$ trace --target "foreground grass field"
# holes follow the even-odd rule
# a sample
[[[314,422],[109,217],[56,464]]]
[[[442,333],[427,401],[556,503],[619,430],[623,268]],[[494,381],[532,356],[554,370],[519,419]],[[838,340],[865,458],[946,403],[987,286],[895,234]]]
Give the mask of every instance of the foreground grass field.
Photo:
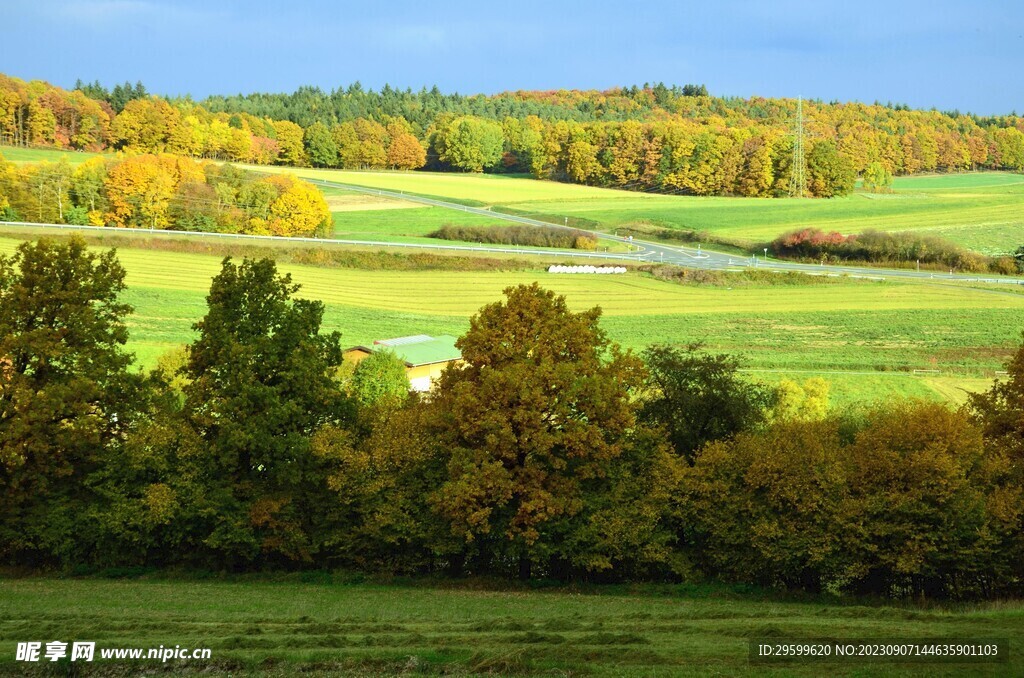
[[[176,646],[211,649],[211,660],[154,662],[109,660],[88,666],[109,675],[135,675],[143,671],[278,675],[372,674],[670,676],[743,675],[805,676],[818,675],[881,676],[1022,675],[1024,663],[1019,649],[1024,638],[1024,604],[999,603],[944,609],[785,601],[722,590],[679,587],[610,587],[584,590],[498,591],[404,585],[273,582],[254,580],[218,581],[47,579],[0,579],[0,673],[25,676],[28,664],[13,661],[18,641],[91,641],[101,648]],[[787,663],[776,666],[748,662],[748,638],[827,638],[977,638],[1010,640],[1010,663],[992,664]],[[36,667],[41,675],[73,675],[68,664]]]
[[[574,311],[600,306],[604,313],[602,324],[613,341],[637,350],[658,342],[683,344],[702,340],[709,348],[741,355],[761,380],[823,376],[833,382],[833,402],[841,404],[901,395],[963,401],[966,391],[984,389],[1018,344],[1024,323],[1024,294],[980,286],[811,278],[803,285],[747,283],[735,287],[682,285],[635,273],[617,276],[551,275],[542,270],[494,271],[357,270],[281,263],[302,287],[301,295],[326,303],[324,329],[342,331],[344,345],[364,344],[382,338],[414,334],[462,334],[468,327],[468,318],[486,304],[499,299],[505,286],[536,281],[566,296]],[[221,256],[120,247],[119,256],[128,271],[126,301],[137,309],[129,320],[131,347],[143,366],[152,366],[161,353],[193,340],[192,324],[206,312],[205,299],[211,278],[219,271]],[[11,254],[20,239],[0,236],[0,253]]]
[[[897,178],[892,194],[857,193],[843,198],[827,200],[759,199],[655,195],[503,176],[413,172],[362,172],[285,168],[259,168],[265,170],[291,172],[300,176],[326,179],[447,199],[479,206],[492,206],[559,223],[568,215],[577,226],[609,231],[630,227],[653,232],[662,229],[702,231],[738,241],[761,243],[793,229],[812,227],[849,234],[871,229],[894,231],[914,230],[943,237],[986,254],[1008,253],[1024,243],[1024,175],[997,172],[909,177]],[[368,225],[381,216],[381,212],[363,212],[363,223]]]

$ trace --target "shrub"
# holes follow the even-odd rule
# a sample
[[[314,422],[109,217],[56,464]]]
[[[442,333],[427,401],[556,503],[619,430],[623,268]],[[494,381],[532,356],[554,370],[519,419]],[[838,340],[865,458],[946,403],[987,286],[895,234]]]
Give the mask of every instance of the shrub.
[[[570,249],[579,249],[594,250],[597,245],[597,237],[593,234],[582,230],[553,227],[527,226],[500,226],[478,227],[446,225],[427,236],[433,238],[470,242]]]
[[[880,162],[874,161],[868,167],[864,173],[863,185],[865,190],[878,193],[883,192],[890,192],[893,181],[893,177],[890,171]]]
[[[843,235],[837,232],[824,232],[816,228],[806,228],[783,234],[767,245],[773,255],[782,258],[790,258],[838,261],[859,261],[895,265],[919,262],[964,271],[981,272],[989,270],[999,271],[1000,266],[987,257],[969,251],[949,241],[937,237],[908,232],[891,233],[882,231],[868,230],[860,234]]]
[[[710,443],[700,450],[684,480],[681,494],[682,540],[693,561],[706,575],[736,582],[816,591],[827,590],[893,597],[970,598],[987,596],[1019,586],[1012,555],[1019,552],[1020,488],[998,447],[983,445],[982,431],[964,413],[930,402],[905,402],[881,406],[850,419],[779,419],[763,431],[741,433],[732,439]]]

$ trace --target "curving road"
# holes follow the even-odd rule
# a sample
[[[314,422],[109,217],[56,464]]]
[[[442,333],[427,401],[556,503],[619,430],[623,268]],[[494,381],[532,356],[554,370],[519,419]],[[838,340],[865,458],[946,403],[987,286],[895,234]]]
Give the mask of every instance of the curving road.
[[[957,281],[999,283],[1024,285],[1024,278],[982,276],[975,274],[942,273],[904,269],[805,264],[757,257],[745,257],[698,248],[677,246],[631,239],[594,231],[587,231],[602,240],[632,245],[636,251],[631,253],[592,252],[563,249],[507,246],[503,247],[414,243],[400,243],[368,240],[289,237],[122,228],[116,231],[143,233],[153,236],[246,240],[348,245],[365,245],[383,247],[524,254],[542,254],[587,259],[610,259],[640,263],[662,263],[697,269],[738,271],[748,269],[762,269],[777,272],[792,271],[819,275],[860,277],[880,280],[894,278],[941,282]],[[303,177],[304,180],[316,185],[429,205],[525,225],[564,228],[561,224],[406,193],[351,184]],[[50,229],[92,231],[109,231],[108,227],[101,227],[0,221],[0,225]]]
[[[638,248],[637,254],[588,254],[594,256],[646,262],[671,264],[684,267],[714,270],[740,270],[756,268],[774,271],[791,271],[821,275],[861,277],[874,279],[903,278],[919,280],[987,282],[1024,285],[1024,278],[996,277],[978,275],[868,267],[804,264],[759,257],[745,257],[707,250],[700,246],[696,248],[666,245],[647,241],[639,241],[595,231],[588,231],[603,240],[632,244]],[[564,228],[560,224],[429,198],[407,193],[319,179],[304,178],[304,180],[317,185],[430,205],[527,225]],[[568,250],[547,250],[580,257],[581,253]],[[487,251],[510,251],[506,249],[483,247],[477,248]]]

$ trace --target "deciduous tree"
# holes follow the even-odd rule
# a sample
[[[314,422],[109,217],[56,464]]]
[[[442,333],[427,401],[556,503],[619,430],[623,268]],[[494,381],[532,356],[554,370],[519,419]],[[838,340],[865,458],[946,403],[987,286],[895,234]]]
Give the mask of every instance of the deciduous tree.
[[[312,164],[316,167],[335,167],[338,163],[338,148],[330,131],[323,123],[315,122],[304,131],[304,142],[307,156]]]
[[[890,190],[892,185],[893,179],[891,172],[879,161],[875,161],[868,166],[864,173],[863,186],[865,190],[872,192],[885,192]]]
[[[0,552],[9,557],[20,553],[21,562],[40,564],[54,559],[73,564],[86,546],[76,533],[78,513],[89,503],[100,501],[83,482],[96,468],[100,459],[118,445],[143,403],[142,379],[129,369],[134,357],[123,349],[128,337],[125,319],[132,309],[120,301],[125,274],[113,250],[100,254],[90,253],[81,239],[60,243],[47,240],[19,245],[13,257],[0,256],[0,532]]]
[[[440,128],[435,137],[435,144],[441,161],[464,171],[479,172],[496,164],[501,159],[504,139],[501,127],[492,121],[469,116],[463,116],[454,119],[448,124]]]
[[[285,177],[276,177],[272,179],[281,189],[281,193],[270,205],[267,224],[270,234],[282,236],[329,237],[333,223],[328,207],[320,191],[308,183]]]
[[[405,365],[392,351],[382,350],[374,352],[357,365],[348,384],[352,394],[359,403],[368,407],[381,403],[386,405],[397,406],[404,402],[408,396],[410,387]]]
[[[297,166],[303,165],[306,161],[303,143],[303,129],[290,121],[282,120],[273,122],[273,127],[276,136],[275,140],[279,150],[277,161],[282,164]]]
[[[852,162],[847,158],[839,154],[834,144],[830,141],[819,141],[814,143],[807,157],[808,187],[815,196],[827,198],[850,194],[854,187],[856,177]]]
[[[727,438],[742,431],[753,429],[765,421],[775,396],[772,390],[762,385],[744,380],[739,373],[740,362],[735,357],[724,354],[713,354],[702,351],[698,343],[682,349],[670,346],[652,346],[642,354],[650,374],[641,411],[641,418],[650,425],[662,427],[678,455],[688,460],[706,443]]]
[[[610,343],[598,325],[599,308],[573,314],[564,299],[535,285],[506,288],[506,301],[489,304],[470,320],[470,330],[457,342],[465,364],[444,371],[431,402],[436,424],[430,428],[447,457],[447,479],[431,498],[435,510],[446,519],[480,569],[517,567],[520,577],[530,576],[534,562],[552,576],[564,576],[568,570],[603,570],[620,558],[654,558],[662,543],[657,535],[674,473],[664,448],[633,437],[636,425],[632,393],[642,382],[643,370],[639,360]],[[595,537],[596,524],[605,524],[605,533],[623,536],[616,545]],[[633,541],[640,534],[647,549]]]
[[[409,170],[421,168],[426,162],[426,151],[414,135],[406,132],[399,132],[392,135],[387,154],[387,165],[395,169]]]
[[[210,290],[207,315],[194,326],[200,335],[189,348],[184,417],[206,446],[205,458],[197,462],[212,486],[197,500],[196,514],[207,518],[195,527],[196,547],[215,553],[220,562],[250,563],[262,555],[283,561],[312,561],[320,545],[314,535],[322,508],[329,499],[326,477],[330,470],[311,450],[311,439],[323,426],[343,426],[350,417],[350,409],[333,376],[341,358],[338,333],[320,334],[324,306],[319,302],[293,298],[299,288],[288,275],[279,275],[272,260],[245,260],[239,266],[226,259]]]

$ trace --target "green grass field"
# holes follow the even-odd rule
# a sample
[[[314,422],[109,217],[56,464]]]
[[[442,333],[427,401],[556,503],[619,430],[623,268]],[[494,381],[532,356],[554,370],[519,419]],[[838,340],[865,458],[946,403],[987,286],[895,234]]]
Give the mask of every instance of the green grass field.
[[[332,214],[335,238],[342,239],[397,243],[433,245],[445,244],[479,246],[473,242],[450,241],[426,237],[444,226],[473,227],[510,226],[509,222],[477,214],[461,212],[451,209],[352,192],[334,188],[321,188]],[[627,252],[627,246],[606,240],[598,245],[602,251]],[[523,246],[526,251],[534,248]]]
[[[605,311],[604,325],[613,339],[634,350],[658,342],[704,342],[711,348],[740,354],[761,379],[804,378],[820,374],[832,380],[835,403],[903,396],[940,398],[962,403],[966,392],[983,388],[1016,346],[1024,320],[1024,297],[1007,290],[890,282],[732,289],[675,285],[639,275],[595,279],[553,276],[540,272],[363,271],[286,266],[305,287],[305,293],[326,303],[326,329],[342,330],[346,345],[417,332],[461,334],[468,326],[468,317],[483,305],[498,298],[506,285],[537,280],[566,295],[577,310],[599,304]],[[354,172],[268,168],[288,172],[490,206],[558,221],[567,214],[579,225],[612,230],[626,225],[704,230],[734,238],[764,239],[806,225],[852,233],[872,226],[889,230],[922,229],[990,253],[1014,248],[1023,237],[1024,176],[1004,172],[898,178],[890,195],[857,194],[838,200],[765,200],[651,195],[510,177],[409,172]],[[129,271],[129,299],[138,309],[132,320],[133,349],[142,365],[151,366],[162,352],[192,339],[191,324],[204,313],[203,299],[219,257],[128,249],[121,252]],[[336,238],[411,244],[437,244],[425,235],[446,224],[479,226],[503,223],[488,217],[336,189],[323,191],[332,211]],[[58,152],[6,148],[34,160],[57,157]],[[9,239],[0,249],[8,252],[15,243]]]
[[[943,237],[986,254],[1011,252],[1024,242],[1024,174],[984,173],[906,177],[897,178],[892,194],[859,193],[831,200],[755,199],[656,195],[492,175],[410,172],[368,172],[283,168],[259,168],[391,190],[398,190],[481,206],[490,205],[558,223],[566,215],[578,225],[607,231],[633,226],[703,231],[739,241],[762,242],[794,229],[812,227],[849,234],[871,229],[894,231],[914,230]],[[367,211],[362,216],[367,229],[382,213]]]
[[[281,264],[302,286],[301,295],[326,303],[324,329],[342,331],[344,345],[364,344],[375,339],[422,333],[464,333],[469,317],[486,304],[499,299],[505,286],[536,281],[566,296],[572,309],[603,308],[602,324],[613,341],[637,350],[654,343],[705,342],[708,347],[741,355],[758,378],[771,382],[785,376],[802,379],[821,374],[833,382],[833,400],[837,405],[898,395],[963,400],[962,388],[983,389],[1018,344],[1024,321],[1024,294],[978,286],[830,279],[813,280],[809,285],[746,285],[733,288],[674,284],[637,273],[618,276],[551,275],[541,270],[505,271],[376,271]],[[118,254],[128,273],[125,300],[137,309],[128,322],[139,363],[150,367],[161,353],[192,340],[191,325],[205,313],[205,297],[211,279],[219,269],[221,256],[122,247]],[[0,253],[11,253],[19,240],[0,236]]]
[[[14,661],[17,642],[95,641],[97,661],[87,667],[104,675],[137,675],[142,671],[259,675],[478,675],[639,676],[767,675],[771,676],[1022,675],[1024,663],[1019,649],[1024,638],[1024,604],[996,603],[945,609],[834,603],[821,600],[795,602],[726,590],[694,587],[608,587],[583,590],[494,590],[466,587],[332,582],[329,577],[291,578],[275,581],[242,578],[234,581],[50,579],[0,579],[0,672],[10,675],[77,675],[69,663],[32,666]],[[747,639],[755,637],[804,639],[941,638],[1009,640],[1009,663],[824,663],[750,664]],[[102,648],[157,647],[210,648],[211,660],[153,662],[97,659]]]
[[[445,225],[458,226],[484,226],[505,225],[509,223],[475,214],[461,213],[439,207],[424,206],[411,209],[388,209],[337,211],[332,211],[335,227],[335,237],[341,239],[353,239],[404,242],[421,241],[428,244],[445,244],[444,241],[425,237]]]
[[[252,166],[262,172],[282,172],[428,196],[476,206],[493,206],[561,224],[565,216],[576,226],[612,232],[618,228],[699,230],[742,243],[760,243],[797,228],[812,227],[849,234],[871,229],[894,231],[913,230],[942,237],[985,254],[1007,253],[1024,244],[1024,175],[998,172],[898,177],[890,194],[858,193],[833,200],[756,199],[657,195],[495,175],[416,172],[352,171]],[[379,199],[354,210],[332,204],[338,237],[415,242],[442,224],[488,225],[488,219],[434,208],[394,209],[396,200]],[[76,164],[98,154],[3,146],[0,152],[7,160],[22,163],[65,158]],[[326,196],[344,196],[345,192],[328,190]]]
[[[73,165],[81,163],[102,154],[89,152],[69,151],[54,149],[26,148],[11,146],[0,146],[0,154],[6,161],[21,164],[44,162],[57,162],[63,158]]]

